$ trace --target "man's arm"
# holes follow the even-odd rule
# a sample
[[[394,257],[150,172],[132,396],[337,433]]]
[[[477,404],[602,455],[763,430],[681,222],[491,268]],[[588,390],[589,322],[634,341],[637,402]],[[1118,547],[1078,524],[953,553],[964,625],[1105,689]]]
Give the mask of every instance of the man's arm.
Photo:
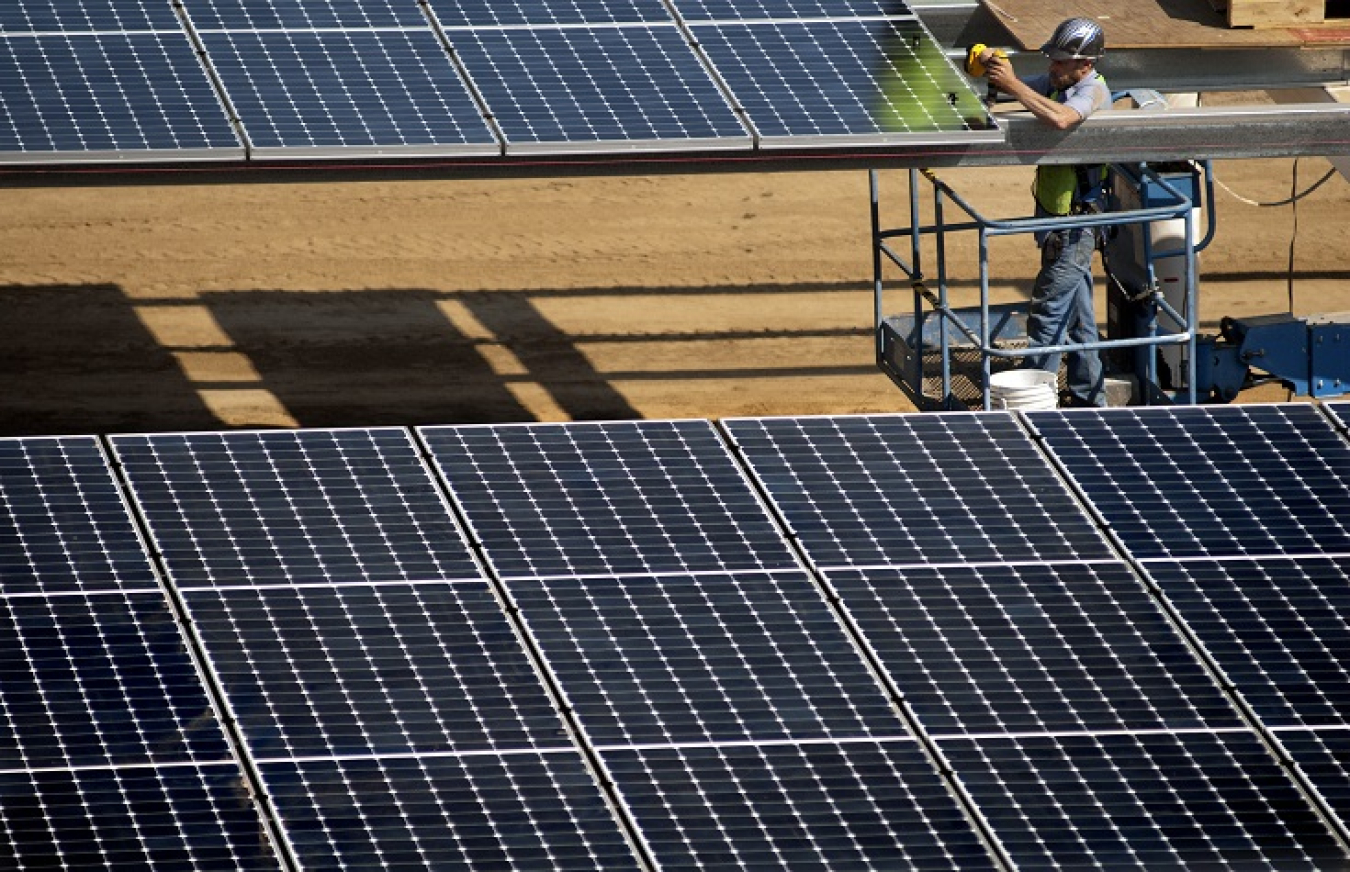
[[[1067,130],[1081,123],[1083,116],[1073,108],[1036,92],[1016,76],[1010,62],[991,54],[987,59],[981,59],[986,67],[989,84],[1018,101],[1039,120],[1057,130]]]

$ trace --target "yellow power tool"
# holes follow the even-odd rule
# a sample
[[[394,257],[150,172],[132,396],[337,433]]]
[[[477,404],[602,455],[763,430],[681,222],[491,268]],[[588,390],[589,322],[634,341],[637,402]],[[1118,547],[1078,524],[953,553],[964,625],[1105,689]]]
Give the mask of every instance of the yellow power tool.
[[[981,43],[977,43],[968,48],[965,58],[965,71],[970,75],[976,77],[984,77],[987,73],[987,68],[980,57],[987,51],[992,51],[993,55],[1005,61],[1009,60],[1005,50],[1000,48],[993,48]],[[996,99],[996,89],[990,86],[986,94],[986,103],[992,106]]]

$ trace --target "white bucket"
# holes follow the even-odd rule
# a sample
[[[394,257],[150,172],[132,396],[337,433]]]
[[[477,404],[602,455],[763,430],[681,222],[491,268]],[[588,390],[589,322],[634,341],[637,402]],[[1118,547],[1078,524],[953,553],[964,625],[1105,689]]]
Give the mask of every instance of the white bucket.
[[[996,409],[1006,409],[1033,410],[1054,409],[1058,407],[1058,374],[1042,370],[1026,369],[1014,369],[992,374],[989,379],[991,406]]]

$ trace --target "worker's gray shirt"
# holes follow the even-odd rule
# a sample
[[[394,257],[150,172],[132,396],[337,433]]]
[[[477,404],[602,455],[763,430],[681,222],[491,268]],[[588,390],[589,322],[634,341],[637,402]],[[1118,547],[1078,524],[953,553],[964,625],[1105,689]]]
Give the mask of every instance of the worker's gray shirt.
[[[1065,91],[1060,102],[1073,109],[1084,119],[1099,109],[1109,106],[1111,102],[1111,95],[1104,78],[1094,69],[1091,73]],[[1038,93],[1053,97],[1054,93],[1051,87],[1049,73],[1026,77],[1024,82]]]

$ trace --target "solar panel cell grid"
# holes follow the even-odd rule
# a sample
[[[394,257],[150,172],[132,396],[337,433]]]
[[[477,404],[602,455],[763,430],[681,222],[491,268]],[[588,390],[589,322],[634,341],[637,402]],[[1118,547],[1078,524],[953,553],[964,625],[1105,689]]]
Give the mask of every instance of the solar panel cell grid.
[[[514,748],[571,747],[562,722],[495,599],[482,581],[453,584],[349,586],[189,592],[186,597],[190,614],[253,755],[258,758],[409,753]]]
[[[482,577],[431,475],[422,463],[404,430],[386,429],[363,431],[315,431],[114,437],[113,444],[173,580],[181,588],[248,585],[287,582],[292,584],[478,578]]]
[[[663,869],[849,869],[868,870],[993,868],[990,858],[915,742],[869,743],[605,749],[601,755]]]
[[[20,0],[0,5],[0,33],[53,32],[73,33],[97,31],[119,32],[159,30],[176,32],[181,29],[172,4],[158,0]]]
[[[314,760],[262,763],[262,778],[287,825],[288,837],[304,868],[430,868],[563,870],[638,869],[637,863],[578,754],[568,753],[449,756],[347,760]]]
[[[0,604],[0,770],[158,762],[227,760],[229,749],[162,593],[74,596],[2,596]]]
[[[808,577],[799,573],[774,575],[744,573],[727,575],[529,580],[510,582],[525,619],[589,737],[596,744],[906,735],[906,730]]]
[[[695,36],[746,111],[767,146],[776,144],[799,147],[820,138],[821,145],[836,137],[883,137],[899,133],[910,139],[926,134],[939,139],[971,129],[993,129],[984,107],[917,22],[874,21],[784,22],[768,24],[693,26]]]
[[[741,419],[724,421],[725,427],[814,563],[822,567],[959,562],[1112,558],[1112,553],[1087,516],[1011,416],[999,413],[982,415],[875,416],[810,419]]]
[[[559,28],[451,31],[448,37],[507,138],[506,154],[523,151],[628,150],[642,148],[747,147],[750,138],[677,28],[656,25],[631,27]]]
[[[1266,724],[1273,726],[1350,726],[1350,666],[1345,657],[1350,648],[1350,557],[1168,562],[1149,562],[1145,567],[1246,700]]]
[[[962,739],[941,741],[942,749],[1019,868],[1192,869],[1205,867],[1282,870],[1335,868],[1347,862],[1342,850],[1254,734],[1233,732]]]
[[[244,30],[274,29],[308,30],[321,29],[408,28],[415,29],[426,28],[427,22],[415,0],[292,0],[183,0],[188,16],[198,30],[217,29]]]
[[[159,590],[158,583],[124,500],[96,440],[87,436],[0,440],[0,589],[6,594],[112,590]]]
[[[1122,563],[885,569],[830,572],[828,578],[924,726],[933,735],[991,732],[1229,728],[1240,726],[1241,720],[1130,571]]]
[[[348,149],[412,151],[434,148],[440,152],[497,153],[498,144],[446,53],[431,31],[208,31],[201,35],[212,63],[224,83],[253,146],[259,149]]]
[[[793,555],[725,447],[707,422],[631,422],[607,424],[549,425],[491,428],[424,428],[421,432],[495,571],[506,577],[798,568]]]
[[[116,153],[163,151],[175,154],[224,148],[223,157],[240,157],[239,143],[188,39],[181,32],[163,33],[112,33],[0,37],[0,111],[7,123],[0,124],[0,157],[40,156],[63,152],[67,158],[105,159]]]
[[[1350,552],[1350,448],[1313,406],[1291,405],[1217,407],[1209,410],[1123,409],[1094,414],[1032,413],[1032,422],[1133,555],[1143,558]]]
[[[75,770],[44,770],[22,773],[0,772],[0,866],[9,869],[63,868],[68,869],[207,869],[274,870],[280,867],[233,762],[225,765]]]

